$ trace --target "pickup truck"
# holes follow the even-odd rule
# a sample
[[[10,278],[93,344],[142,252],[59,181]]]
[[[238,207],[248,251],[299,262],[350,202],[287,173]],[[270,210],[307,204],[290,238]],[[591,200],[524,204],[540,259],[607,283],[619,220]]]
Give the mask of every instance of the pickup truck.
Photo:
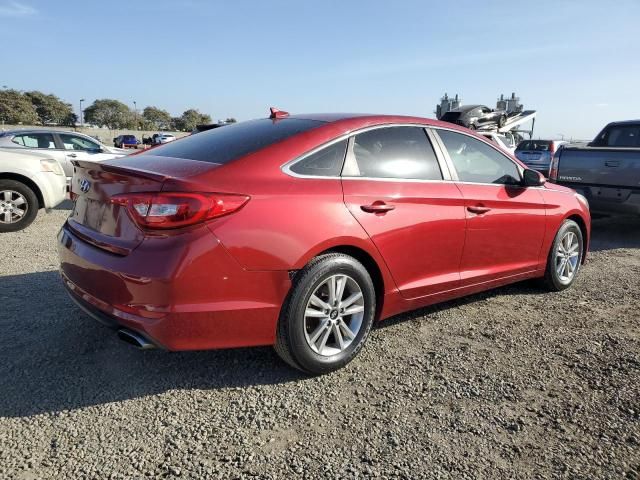
[[[587,198],[592,211],[604,213],[623,213],[640,214],[640,120],[609,123],[587,146],[563,145],[555,154],[551,164],[549,176],[550,181],[572,188]]]

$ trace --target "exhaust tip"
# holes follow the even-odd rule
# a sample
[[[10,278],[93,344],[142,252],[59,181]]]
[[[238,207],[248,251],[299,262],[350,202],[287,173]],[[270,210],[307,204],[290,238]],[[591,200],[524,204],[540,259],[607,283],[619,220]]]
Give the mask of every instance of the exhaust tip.
[[[119,329],[117,333],[120,340],[142,350],[148,350],[156,348],[154,344],[141,335],[133,331],[126,329]]]

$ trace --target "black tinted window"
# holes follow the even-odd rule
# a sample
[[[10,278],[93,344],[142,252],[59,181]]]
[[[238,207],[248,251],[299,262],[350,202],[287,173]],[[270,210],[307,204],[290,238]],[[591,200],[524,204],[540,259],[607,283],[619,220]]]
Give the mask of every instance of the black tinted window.
[[[460,181],[479,183],[514,184],[520,184],[520,173],[514,162],[489,145],[470,136],[446,130],[439,130],[438,132],[456,169]]]
[[[357,176],[377,178],[419,179],[432,180],[438,180],[443,178],[433,149],[424,130],[419,127],[391,127],[375,129],[356,135],[354,141],[354,153],[358,171],[349,172],[349,176]]]
[[[320,126],[323,122],[311,120],[295,119],[282,119],[278,120],[260,119],[236,124],[210,130],[175,141],[150,150],[147,154],[162,156],[197,160],[220,164],[224,164],[265,147],[283,140],[291,136],[311,129]]]
[[[347,144],[347,140],[343,140],[320,150],[307,156],[290,167],[291,171],[302,175],[323,176],[339,176],[342,169]]]
[[[450,122],[454,122],[458,120],[461,114],[460,112],[447,112],[442,116],[441,120],[443,121]]]
[[[627,126],[619,126],[610,128],[606,134],[606,146],[615,147],[633,147],[640,146],[640,125],[629,125]]]

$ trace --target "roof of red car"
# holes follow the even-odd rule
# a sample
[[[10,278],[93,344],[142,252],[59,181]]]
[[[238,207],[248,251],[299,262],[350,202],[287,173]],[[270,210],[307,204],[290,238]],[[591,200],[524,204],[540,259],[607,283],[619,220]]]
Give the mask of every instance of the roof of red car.
[[[314,120],[329,123],[339,123],[348,128],[390,123],[415,123],[433,126],[444,127],[457,130],[465,130],[463,127],[447,122],[422,117],[401,115],[372,114],[354,113],[320,113],[316,114],[292,114],[286,118]]]

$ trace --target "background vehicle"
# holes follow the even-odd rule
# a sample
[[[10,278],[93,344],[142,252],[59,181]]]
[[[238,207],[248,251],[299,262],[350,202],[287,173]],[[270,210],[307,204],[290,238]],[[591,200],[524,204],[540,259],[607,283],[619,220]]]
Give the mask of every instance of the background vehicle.
[[[567,143],[566,141],[550,140],[522,140],[517,146],[514,153],[517,158],[530,168],[538,171],[547,176],[549,175],[549,170],[553,156],[559,147]]]
[[[30,130],[13,130],[0,133],[0,150],[19,152],[25,152],[45,154],[47,157],[56,159],[62,167],[69,185],[73,174],[72,160],[82,160],[101,161],[125,155],[129,153],[125,150],[107,146],[98,142],[91,137],[77,132],[39,129]]]
[[[143,136],[142,143],[145,145],[158,145],[170,142],[177,139],[173,134],[160,133],[156,133],[151,136],[147,137]]]
[[[491,131],[479,131],[478,134],[486,138],[491,141],[497,145],[505,151],[513,155],[516,147],[515,145],[515,141],[512,134],[508,132],[506,133],[499,133]]]
[[[77,161],[73,189],[77,197],[74,210],[61,231],[58,247],[63,278],[71,297],[94,316],[119,328],[122,339],[145,349],[157,344],[172,351],[274,344],[281,357],[296,368],[319,374],[342,367],[359,353],[374,321],[422,306],[528,278],[544,278],[548,289],[560,290],[572,285],[587,249],[590,221],[587,205],[572,190],[555,185],[546,186],[542,175],[525,167],[491,143],[465,129],[417,117],[357,115],[292,116],[274,109],[271,117],[211,130],[132,156],[101,163]]]
[[[14,151],[0,151],[0,233],[20,230],[26,228],[36,218],[39,208],[51,209],[63,201],[66,196],[66,182],[64,172],[58,161],[45,155]]]
[[[593,211],[608,213],[629,213],[640,214],[640,120],[609,123],[588,146],[579,146],[565,145],[556,152],[552,164],[549,177],[554,182],[571,187],[586,197]]]
[[[500,127],[504,126],[507,120],[507,112],[502,110],[494,110],[484,105],[468,105],[461,106],[445,113],[440,120],[447,122],[463,126],[474,130],[489,127]]]
[[[152,144],[156,145],[161,144],[169,143],[170,142],[176,140],[176,137],[172,134],[154,134],[152,138],[153,139]]]
[[[135,148],[141,143],[134,135],[120,135],[113,139],[114,145],[117,148]]]

